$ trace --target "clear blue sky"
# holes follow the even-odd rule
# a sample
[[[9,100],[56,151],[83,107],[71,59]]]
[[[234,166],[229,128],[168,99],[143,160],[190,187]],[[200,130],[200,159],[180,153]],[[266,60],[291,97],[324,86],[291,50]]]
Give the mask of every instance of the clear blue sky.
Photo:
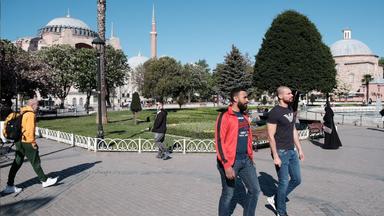
[[[230,50],[231,44],[235,44],[243,53],[247,53],[253,57],[258,51],[265,33],[270,26],[272,21],[278,14],[287,9],[293,9],[307,16],[317,27],[322,36],[325,44],[330,45],[342,38],[342,29],[348,27],[352,29],[352,38],[360,40],[367,44],[374,53],[380,57],[384,57],[384,30],[383,26],[384,16],[384,1],[380,0],[250,0],[192,0],[188,1],[180,0],[107,0],[107,37],[110,36],[111,21],[114,23],[115,35],[119,37],[124,51],[128,57],[136,56],[139,51],[146,56],[150,56],[150,38],[152,5],[155,1],[158,37],[158,56],[167,55],[175,58],[183,63],[194,62],[200,59],[206,59],[211,68],[215,68],[217,63],[223,62],[223,57]],[[53,18],[65,16],[69,7],[72,17],[82,20],[90,26],[93,30],[97,31],[96,18],[96,0],[1,0],[1,38],[12,40],[25,36],[35,36],[38,29],[44,26]]]

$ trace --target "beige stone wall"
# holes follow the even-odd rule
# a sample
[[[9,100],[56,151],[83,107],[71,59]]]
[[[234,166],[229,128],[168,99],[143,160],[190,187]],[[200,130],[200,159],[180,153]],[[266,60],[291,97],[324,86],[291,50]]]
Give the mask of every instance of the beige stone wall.
[[[378,65],[378,56],[342,56],[340,57],[333,57],[336,63],[336,67],[338,78],[342,81],[351,86],[350,91],[355,92],[359,90],[359,88],[361,92],[362,85],[361,80],[365,74],[370,74],[376,79],[383,77],[383,68]]]

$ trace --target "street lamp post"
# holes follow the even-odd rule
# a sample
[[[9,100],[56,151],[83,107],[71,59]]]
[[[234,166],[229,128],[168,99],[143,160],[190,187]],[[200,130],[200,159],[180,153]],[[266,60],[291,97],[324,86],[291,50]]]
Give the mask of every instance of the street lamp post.
[[[100,142],[100,139],[104,139],[104,133],[103,129],[102,120],[101,105],[102,107],[101,100],[101,75],[100,62],[100,58],[102,50],[102,48],[105,44],[105,43],[100,37],[96,37],[92,42],[92,43],[96,49],[97,53],[97,83],[98,103],[98,128],[97,137],[99,140]]]

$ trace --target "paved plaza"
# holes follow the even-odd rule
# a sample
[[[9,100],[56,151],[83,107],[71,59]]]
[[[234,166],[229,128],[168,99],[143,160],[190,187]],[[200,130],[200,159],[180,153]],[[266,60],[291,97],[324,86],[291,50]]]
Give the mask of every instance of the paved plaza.
[[[219,174],[216,168],[215,154],[186,154],[174,153],[171,160],[163,161],[155,158],[155,153],[141,153],[93,152],[44,139],[38,139],[43,170],[50,176],[59,176],[59,183],[55,186],[43,189],[29,163],[25,162],[16,177],[16,185],[24,189],[20,194],[0,195],[0,215],[107,215],[123,215],[200,216],[217,215],[217,207],[221,189]],[[339,133],[344,146],[338,150],[325,150],[319,147],[323,140],[311,141],[302,141],[306,159],[302,165],[302,183],[289,198],[288,213],[292,216],[358,216],[382,216],[384,211],[384,133],[384,129],[346,126],[339,126]],[[262,216],[275,215],[266,201],[266,196],[270,196],[276,188],[276,175],[268,149],[262,149],[254,154],[262,190],[257,207],[257,215]],[[1,158],[0,165],[0,188],[5,186],[9,169],[12,161]],[[242,215],[242,208],[238,204],[235,215]]]

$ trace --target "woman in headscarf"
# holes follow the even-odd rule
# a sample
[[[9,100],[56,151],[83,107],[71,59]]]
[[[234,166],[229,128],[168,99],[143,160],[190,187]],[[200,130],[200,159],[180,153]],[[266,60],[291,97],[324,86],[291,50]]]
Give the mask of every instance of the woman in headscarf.
[[[325,138],[323,148],[326,149],[337,149],[342,145],[336,130],[334,122],[334,113],[332,109],[331,108],[329,101],[327,101],[325,109],[325,114],[323,118],[324,122],[324,130]]]

